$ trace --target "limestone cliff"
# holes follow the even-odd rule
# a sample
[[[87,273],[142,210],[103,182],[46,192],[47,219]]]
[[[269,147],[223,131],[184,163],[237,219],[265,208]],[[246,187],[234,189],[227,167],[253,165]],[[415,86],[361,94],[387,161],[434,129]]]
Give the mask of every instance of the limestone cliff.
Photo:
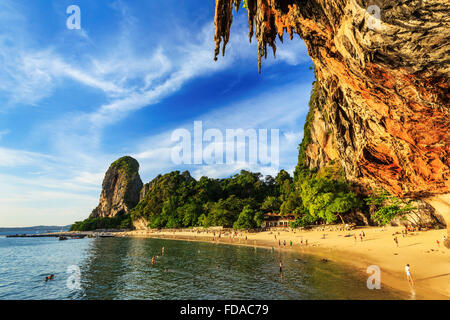
[[[114,217],[123,213],[128,214],[130,210],[138,204],[140,192],[143,186],[143,184],[138,173],[139,167],[139,163],[131,157],[127,156],[119,159],[112,163],[106,173],[103,182],[99,205],[94,209],[90,217],[90,218],[99,217]]]
[[[314,64],[318,91],[322,99],[321,110],[312,110],[309,143],[305,148],[304,162],[310,166],[320,166],[335,158],[340,162],[349,179],[365,186],[380,185],[397,196],[426,200],[444,217],[450,228],[450,208],[448,197],[450,190],[450,168],[448,156],[450,152],[449,56],[450,48],[450,6],[447,0],[371,0],[247,0],[250,39],[254,32],[258,43],[259,65],[267,53],[267,45],[271,46],[275,54],[277,36],[282,42],[284,31],[288,33],[291,39],[297,34],[304,40]],[[241,0],[216,0],[215,37],[217,58],[221,42],[225,46],[229,38],[233,4],[238,8]],[[370,14],[379,10],[380,20]]]

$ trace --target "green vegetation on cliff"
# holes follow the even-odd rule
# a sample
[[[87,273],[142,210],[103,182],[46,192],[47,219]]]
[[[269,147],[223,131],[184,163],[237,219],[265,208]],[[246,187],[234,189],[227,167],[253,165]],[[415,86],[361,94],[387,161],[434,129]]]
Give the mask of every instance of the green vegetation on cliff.
[[[392,195],[383,189],[378,189],[369,195],[365,200],[368,205],[374,208],[373,212],[371,216],[373,220],[377,222],[381,225],[385,225],[389,223],[396,218],[403,218],[404,215],[418,209],[411,204],[412,201],[408,201],[402,200]]]
[[[299,146],[298,162],[294,174],[294,186],[296,191],[290,196],[297,198],[293,205],[289,206],[289,211],[296,210],[301,212],[296,222],[291,225],[296,226],[307,225],[317,221],[323,221],[327,223],[331,223],[339,220],[343,223],[345,214],[360,209],[363,205],[362,199],[352,191],[351,184],[346,180],[344,171],[340,166],[332,161],[326,166],[320,169],[316,169],[310,170],[306,165],[306,151],[309,145],[314,143],[311,135],[311,131],[316,110],[321,111],[323,108],[323,97],[321,91],[319,82],[314,81],[309,104],[309,111],[307,115],[304,127],[304,134],[303,139]]]
[[[279,210],[279,207],[271,208],[263,207],[263,204],[268,197],[279,197],[278,191],[281,187],[270,175],[263,179],[259,173],[252,173],[244,170],[240,173],[225,179],[213,179],[206,177],[202,177],[198,181],[191,177],[188,171],[182,173],[178,171],[172,172],[165,175],[156,177],[149,185],[149,189],[144,198],[131,212],[132,219],[145,218],[151,228],[169,228],[199,226],[224,226],[231,227],[239,220],[239,216],[244,212],[244,216],[251,214],[251,223],[236,224],[240,227],[257,227],[261,222],[262,211],[273,210]],[[283,183],[282,178],[278,183]]]
[[[127,179],[128,183],[136,174],[138,174],[139,170],[139,165],[138,161],[133,158],[129,156],[124,156],[113,162],[109,168],[114,167],[120,172],[124,174]]]
[[[124,196],[124,201],[129,207],[133,207],[136,203],[138,199],[136,199],[135,191],[131,186],[132,181],[139,173],[139,165],[138,161],[133,158],[129,156],[124,156],[115,161],[111,164],[110,169],[113,168],[117,169],[117,171],[125,177],[127,187]]]
[[[402,201],[383,190],[375,192],[367,198],[354,192],[350,183],[346,180],[345,173],[341,167],[333,161],[323,168],[310,170],[307,166],[306,153],[308,146],[314,142],[311,135],[312,124],[316,110],[323,112],[323,97],[320,88],[320,84],[316,80],[313,84],[309,105],[309,109],[304,126],[304,137],[299,146],[298,162],[294,174],[294,185],[297,191],[292,194],[299,199],[294,205],[288,205],[288,211],[298,210],[302,213],[292,226],[299,226],[306,225],[319,220],[331,223],[339,220],[344,223],[344,214],[359,210],[367,210],[369,205],[374,209],[370,217],[373,221],[381,225],[385,225],[394,219],[403,215],[415,209],[409,202]],[[329,117],[324,113],[325,121]]]
[[[127,229],[132,228],[132,224],[131,217],[128,215],[123,214],[112,218],[108,217],[104,217],[90,218],[80,221],[76,222],[71,226],[70,231],[92,231],[100,229]]]
[[[302,141],[299,146],[298,164],[305,165],[306,154],[306,150],[309,145],[313,142],[311,137],[311,133],[312,123],[314,118],[314,114],[316,109],[321,110],[322,108],[323,98],[320,89],[319,83],[316,80],[313,84],[313,86],[309,103],[309,109],[304,126],[303,137]]]
[[[201,226],[207,227],[214,226],[232,227],[236,229],[247,229],[260,227],[263,220],[264,213],[281,213],[281,215],[294,215],[297,219],[295,226],[310,224],[314,222],[333,222],[361,206],[361,201],[350,189],[340,168],[336,166],[330,166],[316,173],[304,168],[296,181],[284,170],[280,171],[277,177],[267,176],[263,178],[261,174],[243,171],[229,178],[221,179],[212,179],[204,176],[197,181],[187,171],[182,173],[177,171],[156,177],[148,186],[149,190],[139,204],[130,212],[133,220],[144,218],[150,228],[171,228]]]
[[[329,223],[335,222],[339,218],[341,222],[345,222],[344,215],[348,213],[359,209],[363,206],[362,199],[355,194],[351,189],[351,185],[345,180],[345,175],[341,167],[331,162],[329,165],[319,170],[310,170],[303,166],[298,165],[295,174],[295,184],[302,202],[304,210],[304,215],[300,224],[310,223],[319,220]]]

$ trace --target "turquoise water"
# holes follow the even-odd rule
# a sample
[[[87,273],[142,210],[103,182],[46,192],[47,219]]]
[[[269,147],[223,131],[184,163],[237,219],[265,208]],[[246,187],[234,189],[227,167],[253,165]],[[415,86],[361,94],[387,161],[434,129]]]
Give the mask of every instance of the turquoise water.
[[[331,262],[325,263],[314,257],[295,253],[272,251],[268,249],[207,243],[152,239],[114,238],[101,238],[60,241],[56,238],[10,238],[0,237],[0,299],[272,299],[404,299],[401,294],[384,289],[378,290],[368,290],[366,286],[366,275]],[[71,289],[66,285],[71,273],[66,272],[69,266],[78,266],[81,272],[79,289]],[[50,274],[55,274],[55,279],[47,283],[43,280]],[[283,275],[280,277],[279,264],[280,258],[283,262]],[[151,263],[151,257],[159,255],[153,267]],[[166,253],[161,257],[161,249],[164,245]]]

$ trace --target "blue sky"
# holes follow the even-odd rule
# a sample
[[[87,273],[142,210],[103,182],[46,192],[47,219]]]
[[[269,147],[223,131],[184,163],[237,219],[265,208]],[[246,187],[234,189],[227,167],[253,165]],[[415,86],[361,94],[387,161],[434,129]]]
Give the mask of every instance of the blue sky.
[[[228,176],[244,169],[270,174],[276,173],[272,168],[260,164],[208,165],[175,165],[169,157],[174,144],[170,136],[175,129],[182,128],[192,131],[194,121],[202,121],[204,129],[216,128],[225,133],[225,129],[280,129],[280,167],[292,172],[297,160],[297,147],[302,137],[309,96],[314,76],[304,43],[300,38],[278,45],[277,59],[270,56],[263,63],[261,76],[257,71],[257,52],[255,39],[249,44],[246,12],[243,8],[235,18],[226,56],[213,61],[214,1],[205,1],[153,0],[120,1],[94,0],[77,1],[53,0],[1,0],[0,5],[0,226],[63,225],[85,218],[98,203],[103,176],[110,163],[123,155],[131,155],[141,163],[141,179],[146,183],[158,174],[178,170],[189,170],[195,178],[205,175],[218,178]],[[81,10],[81,30],[68,30],[66,8],[70,5],[78,5]]]

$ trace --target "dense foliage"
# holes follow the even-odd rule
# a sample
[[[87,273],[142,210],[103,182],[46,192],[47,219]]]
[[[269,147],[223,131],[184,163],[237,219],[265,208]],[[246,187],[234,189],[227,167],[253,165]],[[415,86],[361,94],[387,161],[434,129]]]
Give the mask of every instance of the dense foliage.
[[[399,217],[402,218],[406,214],[418,209],[412,205],[410,201],[401,200],[397,197],[393,196],[383,189],[379,189],[374,191],[369,197],[365,199],[366,203],[370,206],[374,207],[375,209],[371,216],[373,220],[377,222],[381,225],[385,225],[389,223],[394,219]]]
[[[177,171],[156,177],[148,186],[148,191],[142,201],[132,210],[131,215],[133,219],[145,218],[149,223],[150,228],[168,228],[202,226],[221,226],[241,228],[252,228],[261,226],[263,212],[279,212],[281,201],[277,200],[270,202],[271,198],[279,199],[285,180],[293,180],[286,171],[281,171],[276,180],[271,175],[264,178],[258,173],[243,171],[227,179],[213,179],[206,177],[201,177],[198,181],[191,177],[188,171],[181,173]]]
[[[124,156],[112,163],[110,167],[115,167],[120,172],[124,173],[124,174],[128,181],[130,181],[139,170],[139,163],[133,158],[129,156]]]
[[[128,229],[132,227],[132,223],[131,218],[129,215],[122,214],[112,218],[106,217],[89,218],[82,221],[75,222],[71,227],[69,231],[92,231],[100,229]]]
[[[294,174],[298,197],[302,205],[300,218],[296,221],[295,225],[306,225],[316,221],[330,223],[335,222],[339,219],[343,223],[345,222],[344,215],[362,207],[362,200],[351,190],[350,184],[346,181],[344,171],[338,166],[332,162],[328,165],[318,171],[310,170],[303,166],[298,165]]]
[[[265,213],[279,213],[283,215],[293,215],[297,218],[296,225],[306,225],[316,221],[333,222],[340,216],[360,206],[359,200],[354,193],[350,191],[341,171],[334,167],[315,173],[305,169],[296,181],[284,170],[281,170],[275,178],[243,170],[240,173],[224,179],[215,179],[203,177],[197,181],[186,171],[182,173],[175,171],[164,175],[160,175],[150,182],[145,197],[131,212],[132,219],[145,218],[151,228],[171,228],[201,226],[205,227],[216,226],[232,227],[236,229],[248,229],[260,227]]]

